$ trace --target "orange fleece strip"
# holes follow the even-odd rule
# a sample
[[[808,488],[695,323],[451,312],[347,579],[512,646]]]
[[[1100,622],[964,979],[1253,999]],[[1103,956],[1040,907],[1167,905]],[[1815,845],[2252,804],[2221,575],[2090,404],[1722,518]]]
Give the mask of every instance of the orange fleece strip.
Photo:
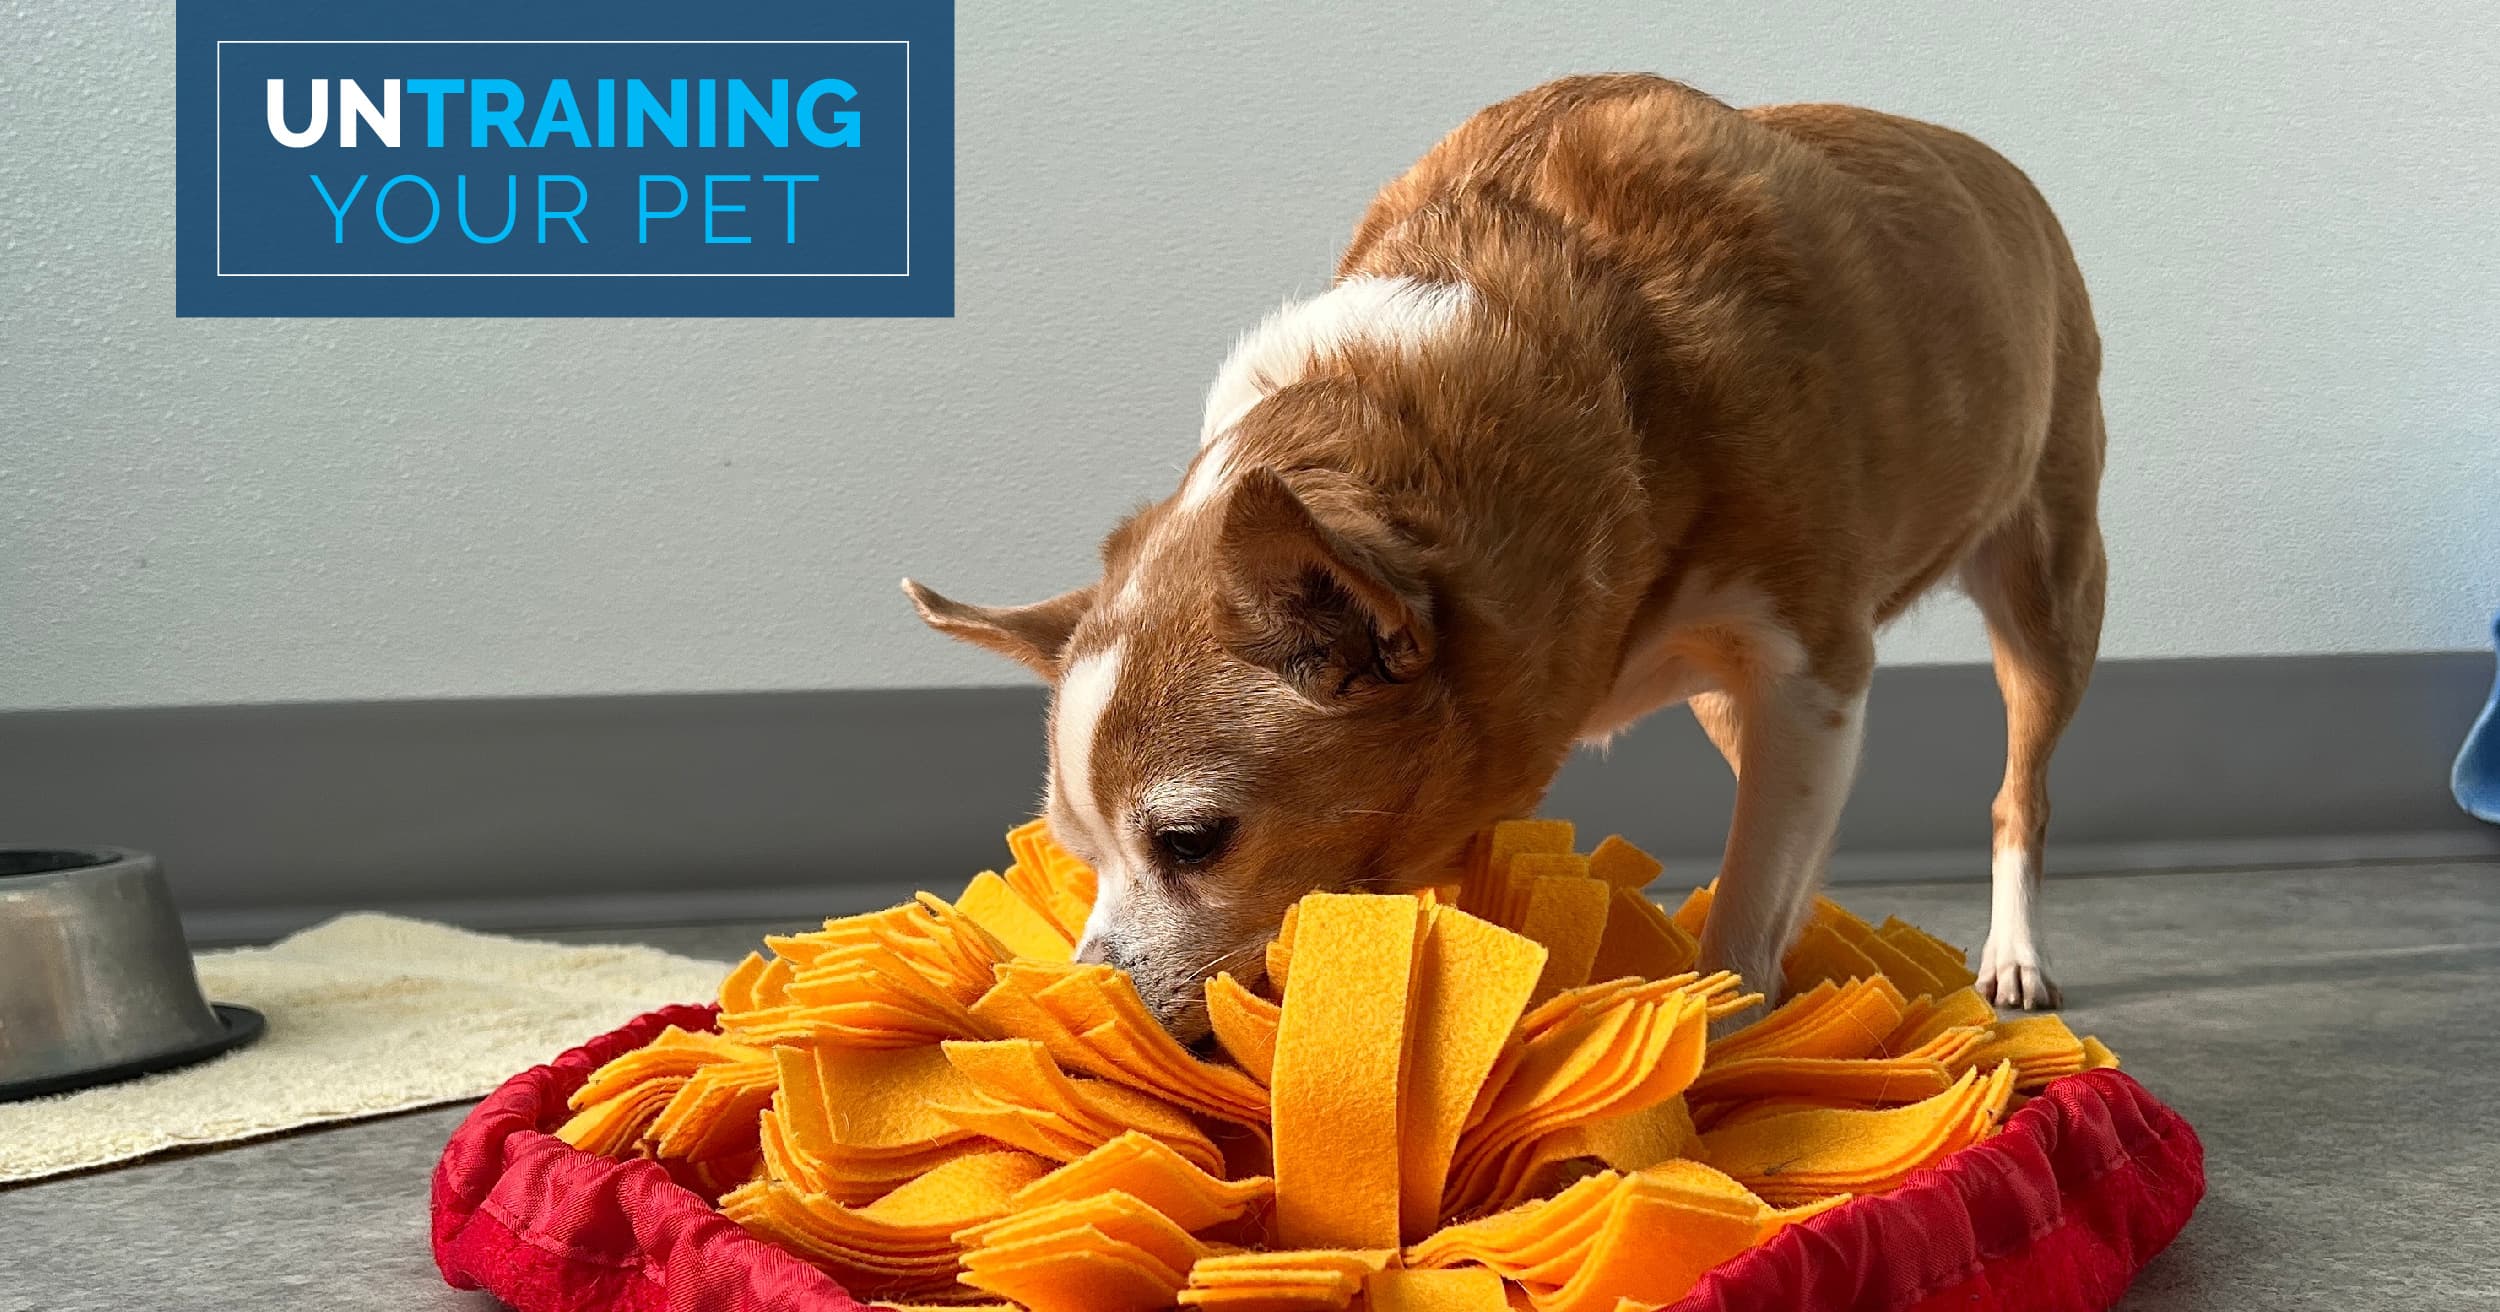
[[[556,1132],[556,1137],[575,1149],[604,1156],[618,1156],[639,1142],[646,1130],[685,1085],[687,1076],[655,1077],[597,1102],[572,1115]]]
[[[1005,1297],[1031,1312],[1142,1312],[1170,1306],[1183,1278],[1138,1246],[1121,1242],[1088,1227],[1038,1247],[1042,1251],[979,1250],[967,1257],[963,1284]]]
[[[1954,1057],[1953,1069],[1990,1069],[2002,1060],[2014,1064],[2016,1089],[2032,1093],[2050,1081],[2088,1068],[2086,1047],[2057,1015],[2013,1017],[1995,1022],[1984,1036]]]
[[[1937,1095],[1951,1086],[1955,1076],[1941,1061],[1906,1056],[1891,1058],[1847,1059],[1760,1057],[1713,1065],[1691,1086],[1692,1097],[1705,1100],[1738,1100],[1792,1092],[1813,1096],[1887,1104],[1917,1101]]]
[[[1514,856],[1528,853],[1569,855],[1574,851],[1574,827],[1571,822],[1557,819],[1531,819],[1497,822],[1492,829],[1487,847],[1489,868],[1497,873],[1509,871]]]
[[[1145,1007],[1126,975],[1106,965],[1017,961],[999,967],[997,985],[970,1009],[974,1018],[1014,1036],[1040,1039],[1059,1064],[1151,1094],[1213,1118],[1254,1126],[1266,1121],[1267,1092],[1257,1081],[1238,1069],[1199,1061],[1165,1032]]]
[[[1524,894],[1525,909],[1519,927],[1521,934],[1545,946],[1549,955],[1531,1000],[1539,1002],[1563,990],[1586,983],[1604,934],[1613,888],[1606,883],[1577,874],[1532,873],[1549,864],[1561,865],[1557,858],[1532,855],[1514,861],[1513,885]],[[1574,856],[1568,860],[1585,869],[1585,861]]]
[[[943,1054],[970,1082],[979,1096],[953,1099],[932,1107],[934,1113],[967,1130],[988,1135],[1058,1161],[1074,1161],[1129,1130],[1145,1133],[1203,1170],[1220,1170],[1222,1155],[1209,1138],[1179,1110],[1150,1096],[1109,1081],[1072,1079],[1061,1071],[1040,1042],[1019,1039],[980,1043],[947,1043]]]
[[[1663,873],[1664,864],[1616,834],[1602,841],[1588,856],[1589,874],[1623,890],[1638,893]]]
[[[1294,983],[1287,990],[1280,1022],[1272,1089],[1278,1242],[1292,1248],[1394,1248],[1399,1233],[1399,1125],[1401,1070],[1414,999],[1415,962],[1423,940],[1421,902],[1400,896],[1318,894],[1304,900],[1296,931]]]
[[[1822,981],[1838,982],[1875,976],[1879,973],[1873,961],[1853,943],[1825,923],[1808,926],[1782,963],[1786,986],[1790,990],[1800,990]]]
[[[1488,1269],[1482,1267],[1427,1271],[1392,1269],[1370,1274],[1364,1282],[1366,1312],[1506,1312],[1509,1306],[1502,1277]]]
[[[1044,821],[1036,819],[1009,831],[1005,839],[1016,860],[1002,878],[1051,919],[1072,942],[1080,935],[1095,895],[1094,873],[1063,850],[1051,839]]]
[[[1884,1045],[1887,1052],[1904,1052],[1919,1048],[1951,1029],[1974,1026],[1984,1028],[1994,1025],[1996,1017],[1994,1007],[1968,987],[1920,999],[1905,1011],[1904,1017]]]
[[[1286,909],[1276,937],[1266,946],[1263,959],[1268,996],[1280,999],[1288,983],[1295,934],[1301,905],[1297,903]]]
[[[1876,1111],[1805,1109],[1715,1129],[1703,1134],[1706,1161],[1775,1202],[1809,1202],[1835,1192],[1868,1192],[1890,1188],[1910,1173],[1970,1143],[1991,1130],[2012,1092],[2013,1068],[2009,1062],[1985,1077],[1971,1071],[1944,1092],[1919,1103]]]
[[[1907,1003],[1889,981],[1878,977],[1853,980],[1844,986],[1822,982],[1789,1000],[1765,1019],[1713,1044],[1709,1055],[1714,1064],[1756,1058],[1857,1059],[1879,1052],[1902,1022]]]
[[[1639,1111],[1682,1092],[1701,1069],[1706,1037],[1705,981],[1679,985],[1651,984],[1621,991],[1606,1005],[1564,1013],[1569,1016],[1541,1034],[1532,1030],[1477,1123],[1463,1137],[1443,1204],[1445,1213],[1499,1200],[1528,1169],[1523,1156],[1537,1139],[1569,1126]],[[1582,993],[1609,991],[1602,984]],[[1570,995],[1547,1008],[1557,1011]]]
[[[1698,941],[1683,931],[1664,910],[1635,890],[1618,887],[1612,893],[1604,930],[1586,978],[1597,981],[1626,977],[1660,978],[1692,969],[1698,955]]]
[[[1116,1191],[1055,1202],[1001,1216],[957,1232],[953,1239],[967,1249],[967,1266],[978,1266],[986,1260],[1007,1264],[1010,1253],[1041,1254],[1062,1243],[1075,1232],[1089,1230],[1143,1251],[1176,1277],[1170,1292],[1178,1292],[1178,1279],[1210,1250],[1168,1217],[1130,1194]]]
[[[1923,961],[1866,927],[1864,922],[1852,917],[1840,929],[1875,966],[1881,977],[1894,985],[1908,998],[1944,990],[1946,985],[1929,971]]]
[[[1210,1256],[1199,1261],[1189,1273],[1189,1287],[1178,1296],[1181,1305],[1191,1307],[1251,1309],[1335,1309],[1349,1306],[1371,1276],[1386,1269],[1396,1259],[1396,1250],[1297,1249]]]
[[[1530,1201],[1493,1215],[1451,1225],[1406,1250],[1405,1261],[1410,1268],[1441,1269],[1472,1263],[1481,1264],[1510,1279],[1593,1235],[1622,1176],[1609,1170],[1588,1176],[1549,1198]]]
[[[1132,1131],[1116,1137],[1025,1187],[1011,1202],[1017,1211],[1114,1191],[1134,1196],[1192,1233],[1236,1219],[1272,1196],[1272,1180],[1264,1177],[1221,1179],[1197,1166],[1154,1137]]]
[[[1935,982],[1939,992],[1971,987],[1976,982],[1976,974],[1967,965],[1968,954],[1963,950],[1896,918],[1889,918],[1876,929],[1877,935],[1920,962]]]
[[[1597,1119],[1556,1131],[1538,1140],[1521,1160],[1517,1181],[1500,1189],[1502,1198],[1548,1196],[1560,1188],[1572,1168],[1594,1164],[1621,1172],[1638,1171],[1699,1152],[1700,1141],[1684,1097],[1676,1097],[1632,1113]]]
[[[1710,884],[1692,890],[1671,916],[1674,923],[1688,935],[1698,940],[1706,927],[1706,919],[1715,894],[1715,880]]]
[[[1013,1193],[1040,1176],[1048,1164],[1022,1153],[1001,1150],[951,1159],[866,1207],[847,1207],[819,1196],[803,1195],[781,1181],[759,1180],[737,1189],[720,1201],[723,1213],[743,1226],[764,1233],[839,1275],[859,1293],[935,1293],[953,1282],[959,1248],[952,1236],[956,1231],[1005,1214]]]
[[[1399,1226],[1406,1238],[1421,1238],[1439,1220],[1439,1207],[1458,1138],[1485,1080],[1515,1028],[1548,960],[1545,948],[1452,907],[1437,907],[1430,910],[1415,978],[1413,1016],[1399,1126]]]
[[[1073,940],[1040,908],[1033,904],[996,874],[985,871],[972,880],[957,901],[958,908],[996,936],[1005,947],[1018,956],[1050,960],[1068,960],[1073,954]]]
[[[1704,1272],[1753,1245],[1761,1226],[1758,1220],[1690,1206],[1670,1195],[1628,1190],[1619,1195],[1585,1256],[1576,1262],[1568,1282],[1548,1293],[1530,1295],[1536,1312],[1610,1312],[1621,1301],[1657,1306],[1683,1297]]]
[[[1460,892],[1460,909],[1506,928],[1518,929],[1525,911],[1525,896],[1520,885],[1516,858],[1526,855],[1565,857],[1582,863],[1570,873],[1586,875],[1584,859],[1572,857],[1573,826],[1568,822],[1547,820],[1501,821],[1472,845],[1468,873]]]
[[[760,1049],[752,1059],[724,1062],[698,1069],[649,1128],[654,1157],[691,1162],[724,1154],[755,1151],[756,1120],[770,1104],[778,1089],[777,1061]]]
[[[1281,1007],[1251,992],[1226,972],[1209,979],[1204,987],[1211,1027],[1228,1054],[1255,1079],[1264,1085],[1271,1082]]]
[[[578,1110],[628,1090],[642,1082],[654,1078],[686,1079],[705,1066],[724,1060],[742,1060],[758,1055],[760,1050],[713,1034],[689,1032],[670,1025],[641,1049],[620,1055],[594,1073],[568,1102],[570,1107]]]

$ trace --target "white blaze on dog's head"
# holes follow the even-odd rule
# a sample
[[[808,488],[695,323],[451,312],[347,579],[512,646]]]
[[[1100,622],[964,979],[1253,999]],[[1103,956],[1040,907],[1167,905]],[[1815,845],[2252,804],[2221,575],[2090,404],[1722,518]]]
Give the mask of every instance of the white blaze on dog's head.
[[[1077,948],[1081,959],[1092,957],[1103,951],[1105,926],[1118,924],[1131,876],[1129,855],[1119,841],[1119,831],[1100,805],[1091,766],[1104,713],[1119,683],[1124,647],[1118,642],[1073,661],[1060,679],[1050,712],[1050,758],[1046,809],[1054,818],[1054,825],[1077,849],[1093,853],[1098,886],[1095,904]]]
[[[1432,282],[1409,277],[1359,276],[1342,281],[1320,295],[1280,307],[1237,341],[1210,387],[1204,406],[1199,450],[1172,504],[1175,513],[1167,526],[1210,509],[1244,467],[1232,429],[1262,401],[1305,377],[1314,366],[1355,346],[1385,346],[1416,353],[1447,337],[1478,303],[1473,288],[1462,282]],[[1123,605],[1136,602],[1148,570],[1133,568],[1119,598]]]
[[[1315,361],[1358,343],[1387,344],[1417,351],[1448,334],[1477,301],[1472,287],[1462,282],[1431,282],[1409,277],[1358,276],[1344,280],[1321,295],[1280,308],[1237,342],[1208,392],[1202,421],[1201,446],[1211,447],[1261,400],[1300,379]]]

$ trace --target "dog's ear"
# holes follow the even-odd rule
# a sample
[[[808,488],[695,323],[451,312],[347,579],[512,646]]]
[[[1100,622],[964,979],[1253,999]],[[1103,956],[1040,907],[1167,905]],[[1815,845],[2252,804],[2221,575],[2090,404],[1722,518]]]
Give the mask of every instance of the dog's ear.
[[[925,622],[942,633],[1015,659],[1052,683],[1059,674],[1059,656],[1073,630],[1092,605],[1096,586],[1089,585],[1034,604],[1014,607],[986,607],[957,602],[906,578],[901,586]]]
[[[1380,690],[1412,682],[1428,671],[1434,654],[1429,605],[1394,534],[1350,511],[1335,516],[1343,525],[1334,527],[1272,471],[1257,467],[1236,478],[1222,511],[1218,638],[1237,657],[1273,671],[1316,705],[1341,706]]]

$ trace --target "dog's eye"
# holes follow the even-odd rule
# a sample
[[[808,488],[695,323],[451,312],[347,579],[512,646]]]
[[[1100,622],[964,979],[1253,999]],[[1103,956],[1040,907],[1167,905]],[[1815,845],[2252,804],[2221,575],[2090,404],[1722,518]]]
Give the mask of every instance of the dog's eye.
[[[1163,856],[1176,865],[1195,865],[1207,862],[1220,853],[1233,832],[1234,820],[1228,818],[1170,826],[1155,830],[1151,838]]]

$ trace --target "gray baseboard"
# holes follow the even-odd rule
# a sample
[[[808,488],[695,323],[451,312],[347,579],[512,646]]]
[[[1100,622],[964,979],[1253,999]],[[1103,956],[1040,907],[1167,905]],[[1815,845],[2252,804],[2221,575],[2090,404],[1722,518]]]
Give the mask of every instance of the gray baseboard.
[[[0,839],[121,843],[161,855],[197,938],[222,941],[270,936],[350,906],[401,909],[493,928],[790,918],[853,909],[920,885],[945,890],[1004,859],[998,833],[1032,809],[1039,791],[1042,696],[1037,689],[956,689],[23,712],[0,715]],[[2107,662],[2055,763],[2052,873],[2500,856],[2500,833],[2458,813],[2445,791],[2448,761],[2492,679],[2488,655],[2430,654]],[[1837,878],[1981,878],[1986,868],[1987,810],[2002,765],[2002,712],[1983,666],[1883,670],[1872,699],[1866,760],[1844,824]],[[1669,712],[1566,768],[1546,808],[1596,833],[1619,831],[1672,860],[1671,875],[1700,880],[1714,867],[1733,790],[1717,757],[1681,712]]]

